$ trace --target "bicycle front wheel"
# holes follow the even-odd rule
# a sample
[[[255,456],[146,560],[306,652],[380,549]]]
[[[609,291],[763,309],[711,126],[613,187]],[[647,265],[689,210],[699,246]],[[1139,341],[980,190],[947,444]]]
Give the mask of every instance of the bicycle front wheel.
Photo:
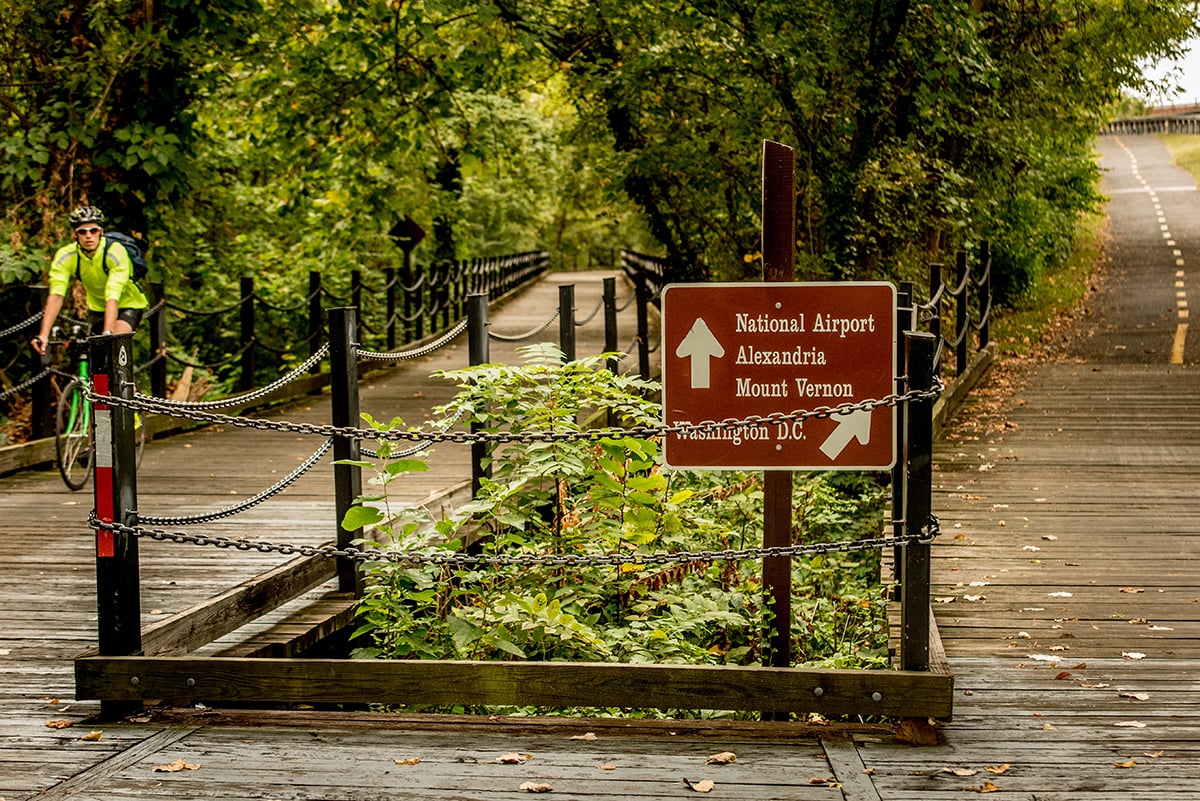
[[[68,384],[59,397],[56,418],[56,452],[60,473],[66,486],[75,492],[82,489],[87,482],[93,466],[94,451],[88,404],[82,383],[76,379]]]

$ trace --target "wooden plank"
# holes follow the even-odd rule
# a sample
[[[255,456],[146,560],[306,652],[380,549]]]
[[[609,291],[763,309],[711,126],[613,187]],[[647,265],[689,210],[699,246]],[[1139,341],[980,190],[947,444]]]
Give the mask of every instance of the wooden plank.
[[[950,714],[953,677],[923,672],[789,669],[785,668],[606,664],[601,663],[421,661],[86,656],[76,660],[76,697],[83,699],[134,700],[165,699],[212,704],[255,702],[318,703],[364,703],[394,705],[507,705],[557,707],[592,706],[816,712],[824,715],[863,714],[941,718]]]

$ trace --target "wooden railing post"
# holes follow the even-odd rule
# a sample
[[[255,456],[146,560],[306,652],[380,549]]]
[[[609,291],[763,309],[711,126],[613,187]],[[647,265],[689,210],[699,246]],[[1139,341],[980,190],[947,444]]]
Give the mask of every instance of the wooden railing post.
[[[241,341],[242,345],[240,387],[241,391],[249,391],[255,387],[255,319],[254,296],[254,280],[252,276],[241,276],[241,303],[240,307]]]
[[[108,530],[96,530],[96,574],[99,654],[105,656],[132,656],[142,652],[138,539],[132,535]],[[134,414],[132,410],[97,400],[92,407],[95,450],[94,509],[100,523],[136,525],[136,447],[134,441]],[[88,342],[93,389],[98,396],[132,399],[133,395],[133,366],[132,333],[89,338]],[[101,701],[101,715],[110,720],[141,711],[141,701]]]
[[[360,427],[356,328],[356,311],[352,306],[329,309],[331,413],[331,424],[336,427]],[[334,464],[335,505],[337,520],[337,548],[348,548],[358,533],[343,528],[342,522],[347,512],[362,493],[361,468],[353,464]],[[337,568],[339,592],[352,592],[359,598],[363,588],[361,574],[355,561],[340,557]],[[335,461],[358,461],[360,457],[360,442],[356,436],[334,436],[333,448]]]
[[[150,370],[151,394],[157,397],[167,397],[167,365],[166,352],[167,332],[166,328],[167,320],[163,282],[157,281],[149,283],[149,300],[151,307],[155,309],[148,321],[150,341],[150,356],[154,360]]]
[[[903,515],[906,535],[924,537],[925,541],[909,541],[903,547],[903,582],[901,586],[901,669],[906,670],[927,670],[929,663],[930,621],[930,571],[931,549],[929,538],[932,521],[931,497],[932,493],[933,399],[922,399],[909,401],[905,459],[907,467],[907,480]],[[922,332],[906,332],[907,352],[908,391],[924,391],[932,388],[935,375],[935,357],[938,341],[935,336]]]
[[[576,360],[576,339],[574,285],[561,285],[559,289],[560,348],[563,354],[564,363]]]

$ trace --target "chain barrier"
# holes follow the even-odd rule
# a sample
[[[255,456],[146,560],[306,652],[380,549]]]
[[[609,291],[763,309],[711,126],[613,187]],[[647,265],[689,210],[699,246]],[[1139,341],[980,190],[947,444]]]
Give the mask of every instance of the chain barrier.
[[[575,317],[574,324],[578,327],[583,327],[589,324],[597,315],[603,307],[605,298],[601,297],[592,311],[585,319],[581,320]]]
[[[32,386],[45,377],[51,374],[52,369],[48,367],[43,369],[40,373],[0,393],[0,401],[15,395]]]
[[[531,431],[527,432],[495,431],[424,431],[420,429],[381,431],[351,427],[246,418],[197,410],[196,406],[205,402],[185,404],[136,393],[129,399],[105,395],[102,402],[137,411],[237,427],[330,437],[343,437],[394,442],[448,442],[458,444],[478,442],[493,444],[570,441],[595,441],[633,437],[648,438],[675,435],[718,439],[720,434],[738,429],[764,425],[778,425],[811,419],[820,419],[890,406],[916,400],[934,400],[942,393],[945,384],[936,376],[934,387],[928,390],[911,390],[902,394],[893,393],[882,398],[791,412],[749,416],[745,418],[670,425],[595,428],[574,432]],[[86,387],[87,397],[94,402],[100,399],[90,387]],[[218,405],[224,401],[211,401]]]
[[[442,336],[426,345],[406,351],[400,351],[385,353],[370,351],[359,348],[355,349],[358,358],[371,361],[399,361],[419,358],[434,352],[450,342],[468,328],[468,322],[464,320],[456,324]]]
[[[44,312],[39,312],[22,322],[14,325],[0,332],[0,338],[5,338],[22,330],[31,326],[42,318]]]
[[[556,310],[547,321],[538,327],[531,331],[521,335],[504,335],[495,333],[488,331],[488,337],[493,340],[507,342],[518,342],[530,339],[544,332],[560,315],[560,310]]]
[[[330,439],[323,444],[291,473],[272,486],[252,497],[239,503],[214,512],[188,516],[179,516],[173,517],[148,515],[137,513],[139,523],[168,526],[197,524],[211,522],[235,515],[259,504],[283,491],[315,466],[328,452],[334,441]]]
[[[108,531],[135,537],[173,543],[309,557],[344,558],[359,562],[386,562],[404,564],[477,568],[486,566],[551,567],[633,566],[640,567],[723,561],[728,562],[879,550],[911,544],[928,544],[941,533],[936,520],[933,516],[920,533],[898,537],[880,537],[867,539],[797,545],[718,550],[584,555],[552,554],[533,555],[475,554],[460,552],[391,551],[371,548],[302,545],[197,534],[102,522],[93,513],[89,518],[89,526],[95,531]]]
[[[266,397],[292,381],[300,377],[323,359],[328,354],[329,346],[327,342],[304,362],[274,382],[261,388],[239,395],[207,401],[170,401],[163,399],[157,399],[161,404],[165,404],[172,408],[194,410],[227,408],[246,405]],[[146,396],[136,392],[135,397],[144,399],[155,400],[150,396]],[[187,416],[171,412],[159,412],[175,417],[185,417]],[[203,419],[197,416],[190,419]]]

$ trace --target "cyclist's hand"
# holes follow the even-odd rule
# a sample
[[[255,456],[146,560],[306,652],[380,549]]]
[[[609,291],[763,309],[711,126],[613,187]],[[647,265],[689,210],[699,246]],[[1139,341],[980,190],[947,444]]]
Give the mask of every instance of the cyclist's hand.
[[[33,349],[40,355],[46,355],[47,340],[39,335],[34,337],[30,343]]]

